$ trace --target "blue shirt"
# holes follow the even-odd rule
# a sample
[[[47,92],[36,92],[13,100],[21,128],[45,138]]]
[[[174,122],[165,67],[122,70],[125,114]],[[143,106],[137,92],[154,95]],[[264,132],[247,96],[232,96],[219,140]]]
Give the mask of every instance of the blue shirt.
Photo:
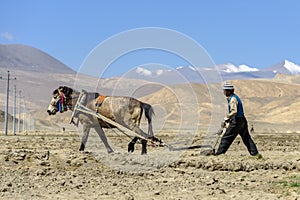
[[[237,107],[237,115],[236,113],[235,117],[244,117],[244,114],[242,102],[240,98],[235,94],[232,94],[232,95],[228,97],[227,102],[228,100],[228,110],[229,114],[231,111],[230,104],[230,100],[234,97],[237,101],[238,102]]]

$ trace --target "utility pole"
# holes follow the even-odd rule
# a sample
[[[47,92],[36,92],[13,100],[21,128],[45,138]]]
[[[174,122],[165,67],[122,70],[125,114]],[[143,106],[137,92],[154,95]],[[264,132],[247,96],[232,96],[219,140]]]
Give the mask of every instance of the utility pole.
[[[31,116],[33,116],[32,123],[32,130],[35,131],[36,129],[36,119],[34,114]]]
[[[20,133],[20,123],[21,119],[20,115],[21,105],[21,90],[19,91],[18,100],[18,133]]]
[[[6,91],[6,101],[5,116],[5,122],[4,126],[5,124],[4,131],[6,136],[7,136],[8,128],[8,115],[9,99],[9,87],[10,75],[10,71],[6,71],[8,72],[7,78]],[[16,80],[16,78],[13,79]]]
[[[6,136],[7,136],[8,126],[8,112],[9,96],[9,83],[10,77],[10,73],[8,70],[8,74],[6,88],[6,101],[5,116],[5,122],[4,126],[5,124],[4,131]]]
[[[15,123],[16,119],[16,85],[14,85],[14,98],[13,113],[13,131],[12,129],[13,135],[16,135],[16,121]]]
[[[31,113],[29,113],[28,118],[27,127],[27,131],[30,131],[31,129]]]
[[[26,114],[26,108],[25,95],[23,98],[23,132],[27,131],[26,130],[26,120],[27,122],[26,116],[27,112]]]

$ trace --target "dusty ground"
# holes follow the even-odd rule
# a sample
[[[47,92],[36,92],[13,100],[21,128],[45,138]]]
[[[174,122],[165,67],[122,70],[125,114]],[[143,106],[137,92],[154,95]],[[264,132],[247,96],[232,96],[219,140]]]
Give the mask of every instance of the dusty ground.
[[[85,152],[79,152],[79,137],[77,133],[45,132],[39,132],[10,136],[0,136],[0,174],[1,178],[0,189],[0,199],[7,199],[151,199],[276,199],[300,199],[300,134],[261,133],[252,135],[263,156],[261,160],[249,156],[239,138],[233,144],[226,155],[216,157],[212,156],[199,156],[200,149],[184,151],[170,151],[166,148],[160,147],[149,147],[147,156],[140,156],[140,144],[134,153],[130,154],[126,153],[127,145],[127,139],[110,135],[109,140],[114,144],[115,154],[107,155],[98,137],[92,132]],[[168,142],[169,136],[164,135],[163,139]]]

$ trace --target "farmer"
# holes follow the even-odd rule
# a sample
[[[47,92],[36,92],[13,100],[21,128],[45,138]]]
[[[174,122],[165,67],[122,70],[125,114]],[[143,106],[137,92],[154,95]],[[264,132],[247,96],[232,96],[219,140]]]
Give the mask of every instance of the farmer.
[[[229,122],[229,125],[226,131],[222,137],[217,152],[215,152],[215,155],[225,154],[228,149],[238,134],[242,137],[243,142],[247,148],[250,155],[255,156],[261,157],[261,156],[258,152],[257,148],[249,133],[248,128],[247,121],[244,115],[243,107],[241,99],[234,93],[234,88],[232,84],[226,81],[223,87],[225,97],[226,96],[228,103],[228,113],[224,119],[224,121],[223,125],[225,125],[225,122]]]

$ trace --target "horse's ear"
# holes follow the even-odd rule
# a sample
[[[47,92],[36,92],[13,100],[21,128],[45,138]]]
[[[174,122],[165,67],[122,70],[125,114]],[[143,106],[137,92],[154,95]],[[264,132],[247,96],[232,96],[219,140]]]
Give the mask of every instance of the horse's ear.
[[[63,92],[64,94],[64,90],[65,86],[58,86],[60,87],[56,90]]]
[[[73,89],[66,86],[61,86],[61,90],[66,96],[70,96],[73,92]]]
[[[53,91],[53,95],[59,94],[58,93],[58,89],[56,89]]]

